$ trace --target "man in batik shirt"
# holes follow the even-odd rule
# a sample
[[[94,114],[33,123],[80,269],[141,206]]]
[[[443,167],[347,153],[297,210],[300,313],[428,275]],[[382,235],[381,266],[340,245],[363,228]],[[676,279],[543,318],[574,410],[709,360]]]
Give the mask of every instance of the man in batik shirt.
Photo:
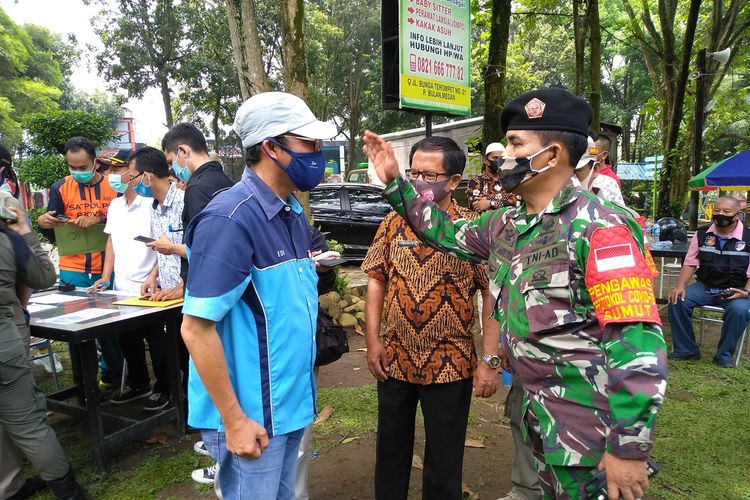
[[[464,444],[471,396],[489,397],[497,390],[500,361],[498,350],[499,327],[496,321],[486,321],[483,343],[484,355],[478,364],[471,330],[475,313],[473,298],[478,289],[486,297],[484,315],[492,313],[486,266],[464,262],[436,250],[419,241],[403,218],[392,211],[381,224],[362,267],[369,276],[366,309],[366,332],[368,367],[378,382],[378,424],[375,475],[375,499],[380,500],[406,500],[413,453],[416,409],[418,401],[424,417],[425,445],[422,494],[424,499],[459,500],[462,495],[462,469]],[[441,137],[429,137],[415,144],[411,150],[409,176],[418,192],[431,199],[455,219],[475,218],[476,214],[456,205],[451,196],[460,181],[465,164],[465,154],[452,139]],[[381,336],[381,316],[385,304],[386,324]]]
[[[504,146],[500,143],[496,142],[488,145],[485,154],[483,161],[484,169],[481,174],[468,181],[467,196],[469,207],[480,214],[486,210],[508,206],[516,206],[520,201],[516,195],[503,190],[497,180],[498,166],[497,160],[502,157],[504,150]]]
[[[633,219],[570,182],[574,166],[585,151],[587,132],[593,113],[587,102],[561,89],[550,88],[524,94],[510,102],[501,112],[501,127],[506,131],[507,157],[498,174],[504,188],[523,197],[522,207],[488,212],[476,221],[453,220],[398,176],[398,166],[389,144],[370,131],[364,135],[366,150],[381,180],[387,184],[384,194],[397,211],[406,218],[420,238],[466,261],[489,261],[492,294],[500,298],[496,313],[510,360],[525,389],[524,412],[526,428],[539,462],[539,479],[547,498],[585,498],[585,485],[598,467],[606,469],[610,498],[632,499],[643,496],[648,487],[646,461],[653,447],[655,418],[666,391],[666,349],[653,293],[653,271],[644,257],[643,231]]]

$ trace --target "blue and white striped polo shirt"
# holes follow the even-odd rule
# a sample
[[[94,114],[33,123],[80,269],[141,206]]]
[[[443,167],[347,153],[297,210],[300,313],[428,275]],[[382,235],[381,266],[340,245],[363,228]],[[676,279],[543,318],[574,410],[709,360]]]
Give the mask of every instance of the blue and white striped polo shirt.
[[[184,314],[214,321],[224,349],[233,388],[246,415],[264,426],[270,436],[286,434],[304,427],[313,421],[315,400],[313,369],[315,357],[315,331],[317,315],[317,275],[310,254],[311,237],[307,220],[298,201],[292,196],[285,203],[250,169],[246,169],[241,182],[216,196],[189,224],[186,233],[190,266],[183,309]],[[191,360],[188,389],[189,424],[195,428],[224,430],[220,417]]]

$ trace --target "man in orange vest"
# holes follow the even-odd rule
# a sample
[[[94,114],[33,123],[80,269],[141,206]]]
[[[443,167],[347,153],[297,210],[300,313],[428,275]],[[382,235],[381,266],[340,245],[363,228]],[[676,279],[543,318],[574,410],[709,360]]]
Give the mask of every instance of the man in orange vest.
[[[70,222],[82,228],[105,223],[109,204],[119,195],[104,176],[95,169],[96,150],[92,141],[84,137],[73,137],[64,144],[65,155],[70,174],[55,182],[50,189],[47,212],[38,217],[37,222],[43,233],[50,241],[55,242],[54,229]],[[59,262],[61,284],[71,284],[81,288],[90,288],[101,276],[104,252],[100,252],[61,256]],[[119,386],[123,360],[116,335],[101,338],[102,357],[101,370],[101,385],[106,388]]]

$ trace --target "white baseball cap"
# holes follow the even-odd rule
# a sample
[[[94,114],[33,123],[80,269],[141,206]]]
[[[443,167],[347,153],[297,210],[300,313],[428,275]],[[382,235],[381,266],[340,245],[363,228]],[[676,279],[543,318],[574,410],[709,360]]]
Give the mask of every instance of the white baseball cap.
[[[505,147],[500,143],[499,142],[495,142],[490,144],[486,147],[485,154],[485,156],[492,152],[498,152],[502,153],[505,151]]]
[[[600,151],[595,142],[591,137],[587,137],[587,147],[586,151],[578,162],[575,168],[577,170],[584,167],[591,161],[596,161],[598,155]]]
[[[338,134],[338,130],[335,125],[318,120],[303,100],[292,94],[281,92],[264,92],[253,96],[242,104],[238,110],[232,127],[241,139],[244,148],[258,144],[268,137],[275,137],[288,132],[304,137],[314,139],[330,139]]]

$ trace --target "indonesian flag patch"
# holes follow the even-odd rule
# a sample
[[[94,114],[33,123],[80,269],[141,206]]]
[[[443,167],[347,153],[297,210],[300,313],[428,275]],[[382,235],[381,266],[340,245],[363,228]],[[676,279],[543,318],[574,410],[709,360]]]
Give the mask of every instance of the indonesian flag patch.
[[[598,272],[602,272],[626,268],[630,268],[635,266],[635,260],[633,254],[633,249],[631,243],[625,243],[594,249],[595,263]]]
[[[641,322],[661,324],[653,290],[653,270],[644,256],[628,228],[624,225],[595,229],[591,236],[589,256],[586,264],[585,283],[593,304],[599,324],[603,327],[610,323],[632,323]]]

